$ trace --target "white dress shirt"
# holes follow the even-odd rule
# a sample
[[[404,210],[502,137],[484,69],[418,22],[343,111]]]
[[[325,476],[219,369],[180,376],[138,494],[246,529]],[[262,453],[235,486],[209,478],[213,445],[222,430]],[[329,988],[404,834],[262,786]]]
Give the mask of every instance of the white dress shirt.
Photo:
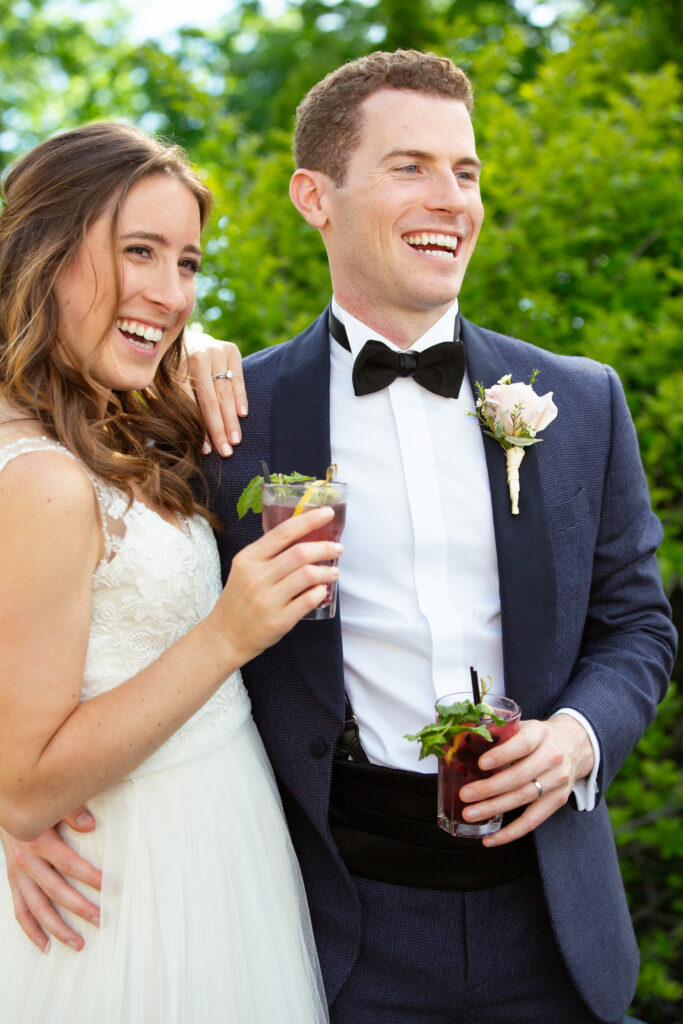
[[[494,692],[505,693],[498,571],[489,484],[480,423],[471,415],[475,408],[467,373],[457,400],[434,395],[409,378],[397,378],[388,388],[367,396],[355,397],[351,377],[354,358],[367,339],[376,338],[399,352],[398,347],[345,312],[333,298],[332,309],[347,330],[350,353],[331,338],[330,416],[332,461],[338,464],[338,478],[350,484],[339,587],[346,688],[358,721],[362,745],[372,763],[427,773],[436,771],[433,757],[418,761],[419,745],[403,738],[433,720],[435,699],[455,691],[471,691],[469,665],[475,666],[481,676],[492,676]],[[457,303],[411,347],[415,352],[453,338]],[[591,728],[580,713],[570,711],[587,729],[597,760],[590,778],[575,787],[579,809],[594,807],[599,746]]]

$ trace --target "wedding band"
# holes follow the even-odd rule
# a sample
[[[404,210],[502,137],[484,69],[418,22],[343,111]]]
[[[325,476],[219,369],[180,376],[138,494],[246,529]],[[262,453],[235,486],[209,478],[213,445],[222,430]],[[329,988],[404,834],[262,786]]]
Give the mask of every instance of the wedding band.
[[[226,379],[231,380],[233,379],[234,375],[233,371],[228,370],[226,371],[217,373],[212,375],[212,380]]]
[[[542,797],[543,793],[543,787],[540,782],[536,779],[532,779],[532,781],[537,790],[537,799]]]

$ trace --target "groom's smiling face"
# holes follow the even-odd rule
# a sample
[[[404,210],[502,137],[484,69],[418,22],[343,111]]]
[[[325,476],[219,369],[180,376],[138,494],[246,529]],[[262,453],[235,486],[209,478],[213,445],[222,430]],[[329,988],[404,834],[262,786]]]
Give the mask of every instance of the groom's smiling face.
[[[326,188],[324,197],[326,220],[322,233],[327,249],[335,295],[345,309],[368,323],[384,313],[435,322],[457,297],[484,218],[479,185],[480,163],[476,154],[474,134],[469,114],[462,101],[405,90],[383,89],[369,96],[358,109],[363,119],[361,142],[350,156],[343,184]]]

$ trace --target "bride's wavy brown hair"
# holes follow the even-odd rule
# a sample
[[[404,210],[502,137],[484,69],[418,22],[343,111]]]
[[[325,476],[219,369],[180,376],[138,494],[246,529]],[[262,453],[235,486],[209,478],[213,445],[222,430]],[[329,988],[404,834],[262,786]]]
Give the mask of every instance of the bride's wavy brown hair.
[[[183,375],[182,331],[161,361],[151,386],[141,391],[108,391],[90,375],[87,362],[78,368],[65,362],[58,341],[59,312],[53,286],[57,277],[76,255],[90,226],[111,206],[112,273],[115,284],[115,301],[107,334],[114,324],[120,296],[120,275],[115,247],[121,207],[134,184],[151,175],[169,175],[185,185],[197,200],[202,228],[211,209],[211,195],[188,164],[185,154],[178,146],[166,146],[133,127],[114,123],[96,123],[68,131],[37,146],[12,167],[3,181],[4,210],[0,218],[0,387],[14,410],[40,422],[47,433],[65,445],[97,476],[118,486],[132,498],[131,482],[137,483],[145,495],[182,514],[205,513],[193,496],[192,485],[205,432],[197,407],[180,386]]]

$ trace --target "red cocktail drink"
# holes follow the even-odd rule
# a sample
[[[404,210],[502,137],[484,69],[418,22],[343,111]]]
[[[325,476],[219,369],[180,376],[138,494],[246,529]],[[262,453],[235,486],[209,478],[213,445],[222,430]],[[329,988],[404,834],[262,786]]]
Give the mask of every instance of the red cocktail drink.
[[[445,748],[443,756],[438,758],[438,822],[441,828],[455,836],[478,837],[494,833],[501,828],[502,814],[483,822],[466,822],[463,817],[464,804],[460,798],[460,791],[465,785],[491,776],[500,769],[485,771],[478,767],[478,759],[494,746],[506,741],[518,731],[521,713],[519,706],[509,698],[494,694],[488,694],[482,699],[498,717],[505,719],[502,724],[497,724],[490,718],[483,717],[472,722],[472,726],[485,726],[491,736],[490,740],[466,728],[457,734]],[[466,693],[454,693],[439,699],[436,705],[448,706],[468,698]]]
[[[328,540],[339,542],[345,525],[347,489],[349,485],[335,481],[325,483],[308,481],[300,483],[263,483],[262,488],[262,523],[264,532],[268,532],[293,515],[317,507],[328,505],[334,509],[334,517],[322,527],[312,531],[303,538],[304,541],[321,541]],[[334,617],[336,609],[337,581],[327,585],[327,595],[321,604],[302,618],[306,619],[324,619]],[[337,560],[324,563],[334,565]]]

